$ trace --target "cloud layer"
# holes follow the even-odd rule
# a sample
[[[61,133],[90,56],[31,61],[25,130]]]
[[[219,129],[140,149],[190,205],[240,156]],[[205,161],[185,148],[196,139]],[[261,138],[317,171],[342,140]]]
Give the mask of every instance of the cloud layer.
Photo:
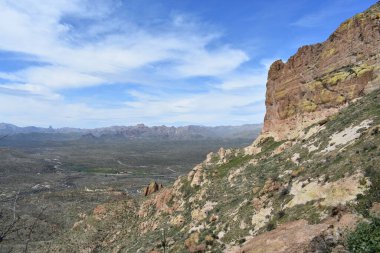
[[[185,13],[172,13],[165,17],[159,16],[158,20],[150,19],[149,23],[141,23],[132,18],[128,18],[128,6],[118,1],[95,1],[77,0],[36,1],[32,0],[15,1],[5,0],[0,2],[2,17],[0,24],[0,50],[18,62],[20,66],[10,70],[0,65],[0,108],[1,120],[22,125],[45,125],[90,127],[120,124],[128,125],[143,122],[147,124],[203,124],[210,125],[261,122],[263,114],[264,87],[268,65],[264,62],[255,69],[247,69],[242,66],[250,60],[250,56],[243,50],[223,42],[223,33],[217,28]],[[114,101],[115,106],[101,105],[97,99],[90,96],[99,87],[111,87],[121,84],[123,88],[118,90],[109,100]]]

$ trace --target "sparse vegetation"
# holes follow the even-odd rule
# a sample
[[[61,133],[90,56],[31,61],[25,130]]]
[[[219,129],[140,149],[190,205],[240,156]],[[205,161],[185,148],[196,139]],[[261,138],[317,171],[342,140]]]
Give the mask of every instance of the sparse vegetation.
[[[218,176],[220,177],[224,177],[229,173],[230,169],[235,168],[242,165],[246,162],[253,158],[249,155],[239,155],[239,156],[232,158],[229,162],[218,167]]]
[[[368,190],[365,194],[361,194],[357,196],[357,203],[355,207],[357,211],[366,217],[369,217],[369,211],[373,203],[378,202],[380,202],[380,172],[377,168],[371,167],[367,167],[365,170],[365,176],[369,178],[371,182],[370,188]]]
[[[15,236],[16,230],[12,229],[7,230],[5,226],[11,224],[10,216],[6,214],[8,209],[12,208],[14,193],[20,190],[20,195],[18,201],[17,215],[23,218],[21,223],[26,224],[33,222],[38,215],[38,206],[48,206],[44,213],[44,220],[38,220],[28,246],[33,248],[36,242],[56,237],[71,228],[78,219],[79,214],[89,214],[99,203],[124,200],[126,195],[135,195],[151,181],[158,181],[166,186],[180,175],[185,173],[204,158],[208,152],[217,150],[222,146],[245,146],[252,142],[252,139],[210,140],[110,140],[102,142],[92,142],[88,140],[72,141],[53,139],[49,140],[48,136],[39,134],[30,136],[24,134],[20,136],[15,136],[0,142],[0,186],[0,210],[3,214],[0,227],[0,233],[4,232],[1,237],[5,238],[0,245],[0,252],[10,244],[17,244],[22,245],[22,241],[19,237]],[[185,184],[184,191],[190,196],[197,190]]]
[[[375,253],[380,252],[380,219],[378,218],[372,217],[369,222],[363,222],[358,225],[355,231],[354,231],[348,235],[347,240],[348,249],[353,253]]]

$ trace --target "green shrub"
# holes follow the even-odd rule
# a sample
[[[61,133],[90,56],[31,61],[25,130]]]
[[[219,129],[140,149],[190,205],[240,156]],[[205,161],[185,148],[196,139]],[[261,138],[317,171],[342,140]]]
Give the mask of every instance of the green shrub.
[[[376,253],[380,252],[380,218],[371,218],[371,222],[369,223],[364,222],[359,224],[356,229],[356,230],[351,233],[347,238],[347,243],[349,250],[353,253]]]
[[[272,221],[268,223],[266,227],[267,232],[268,231],[271,231],[275,229],[276,227],[276,223],[273,221]]]
[[[233,168],[237,168],[237,167],[241,166],[249,161],[253,157],[250,155],[240,155],[238,156],[233,158],[227,163],[219,166],[218,169],[218,176],[222,178],[228,175],[229,171]]]
[[[369,178],[371,182],[371,186],[370,187],[364,194],[358,194],[357,199],[356,209],[358,212],[366,217],[369,217],[369,210],[375,201],[376,202],[380,202],[380,172],[376,169],[373,167],[369,167],[365,169],[365,176]]]
[[[278,218],[280,219],[286,215],[286,212],[284,210],[280,210],[278,213]]]

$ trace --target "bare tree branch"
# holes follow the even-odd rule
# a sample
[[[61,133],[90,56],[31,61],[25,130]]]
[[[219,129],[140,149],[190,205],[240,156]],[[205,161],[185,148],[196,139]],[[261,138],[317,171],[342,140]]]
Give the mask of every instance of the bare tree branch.
[[[26,236],[27,236],[27,238],[25,242],[25,245],[24,252],[27,253],[28,251],[29,244],[32,238],[31,238],[38,222],[39,221],[40,221],[44,213],[47,208],[48,207],[44,207],[37,216],[32,224],[29,228],[29,230]]]
[[[16,214],[16,209],[17,201],[20,191],[18,191],[15,196],[15,198],[13,202],[13,220],[1,230],[0,231],[0,243],[3,242],[6,237],[10,234],[14,232],[17,224],[19,220],[19,218]],[[5,218],[2,212],[0,210],[0,220],[6,219]],[[1,222],[4,222],[3,224],[6,222],[3,221]]]
[[[20,189],[16,194],[13,204],[13,221],[16,220],[16,209],[17,201],[20,191]]]
[[[6,225],[3,231],[0,231],[0,243],[10,234],[13,232],[14,232],[14,230],[19,219],[18,218],[14,220],[10,223],[11,224]]]

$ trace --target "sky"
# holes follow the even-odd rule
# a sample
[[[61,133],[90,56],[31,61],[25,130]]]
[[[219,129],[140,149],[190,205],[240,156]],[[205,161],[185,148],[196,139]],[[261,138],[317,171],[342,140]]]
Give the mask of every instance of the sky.
[[[0,121],[23,126],[39,126],[95,128],[116,125],[133,125],[137,124],[178,126],[183,125],[238,125],[262,122],[265,112],[265,89],[268,69],[273,61],[279,59],[286,61],[300,46],[324,41],[344,20],[368,8],[377,0],[273,0],[267,1],[245,0],[40,0],[0,0]]]

